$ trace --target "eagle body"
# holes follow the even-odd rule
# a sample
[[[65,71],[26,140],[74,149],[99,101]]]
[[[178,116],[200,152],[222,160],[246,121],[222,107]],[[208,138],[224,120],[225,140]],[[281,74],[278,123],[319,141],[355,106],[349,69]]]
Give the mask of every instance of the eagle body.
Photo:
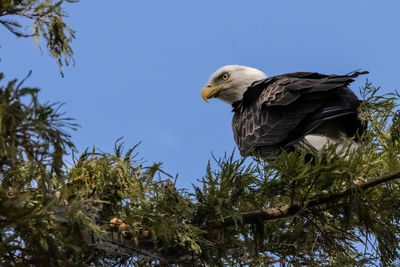
[[[369,72],[355,72],[345,75],[330,75],[308,72],[296,72],[260,79],[247,84],[245,88],[237,86],[224,87],[217,84],[223,84],[223,82],[216,80],[219,74],[210,80],[211,87],[205,87],[206,92],[201,92],[204,99],[215,97],[232,104],[234,114],[232,124],[234,139],[242,155],[255,154],[267,157],[282,149],[291,150],[299,143],[310,145],[317,149],[321,149],[325,144],[329,142],[338,144],[364,130],[364,126],[358,116],[358,108],[361,102],[348,86],[358,76]],[[223,77],[235,79],[235,69],[243,66],[224,66],[222,73],[229,73]],[[234,100],[223,95],[230,88],[234,88],[236,95],[242,95]],[[210,95],[205,93],[211,92],[214,84],[222,88]],[[241,75],[236,78],[250,82]]]

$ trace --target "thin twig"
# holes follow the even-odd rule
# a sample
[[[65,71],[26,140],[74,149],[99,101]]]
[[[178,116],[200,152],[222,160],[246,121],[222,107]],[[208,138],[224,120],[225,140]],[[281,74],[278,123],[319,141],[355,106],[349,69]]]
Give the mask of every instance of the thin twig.
[[[10,32],[19,37],[31,37],[34,35],[32,34],[26,34],[18,31],[13,27],[17,27],[15,23],[10,21],[2,20],[0,20],[0,24],[1,24],[7,28]]]

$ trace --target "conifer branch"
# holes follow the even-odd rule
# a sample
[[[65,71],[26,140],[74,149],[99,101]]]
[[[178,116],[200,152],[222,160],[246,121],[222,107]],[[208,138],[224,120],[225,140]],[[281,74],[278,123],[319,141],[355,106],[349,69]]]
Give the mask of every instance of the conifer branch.
[[[304,160],[309,151],[303,150],[278,155],[272,163],[256,165],[246,164],[245,159],[235,160],[233,154],[217,160],[218,169],[213,171],[209,164],[200,186],[195,186],[193,194],[178,189],[156,162],[148,167],[134,157],[134,147],[123,153],[123,143],[117,140],[113,153],[86,151],[78,158],[73,157],[74,166],[64,164],[63,158],[74,146],[66,129],[76,128],[70,119],[64,117],[56,104],[40,104],[37,96],[39,89],[24,87],[14,79],[0,87],[1,109],[0,120],[0,265],[135,265],[142,266],[176,264],[183,266],[265,265],[280,262],[290,265],[323,266],[335,265],[354,266],[379,263],[384,266],[398,264],[399,254],[400,182],[393,180],[400,178],[400,144],[397,118],[390,120],[399,97],[373,96],[376,91],[367,84],[364,89],[373,97],[367,99],[369,104],[360,114],[372,125],[360,139],[360,147],[353,153],[349,152],[343,157],[337,154],[335,147],[328,147],[316,153],[313,163]],[[269,203],[270,208],[254,210],[265,205]],[[360,243],[369,249],[361,252]]]
[[[242,217],[240,224],[247,224],[256,223],[262,221],[267,221],[281,219],[302,214],[308,210],[340,199],[349,196],[358,191],[367,189],[392,180],[400,178],[400,172],[386,175],[352,187],[337,193],[333,193],[323,197],[316,198],[306,202],[287,205],[280,207],[269,208],[241,213]],[[172,260],[174,262],[182,262],[195,260],[198,258],[194,255],[188,255],[177,259],[165,258],[158,254],[154,251],[154,244],[152,244],[151,240],[141,240],[137,246],[131,239],[124,237],[124,235],[118,232],[113,231],[100,242],[95,241],[89,246],[97,246],[98,249],[102,249],[109,254],[122,257],[125,256],[135,256],[142,259],[155,259],[166,263]],[[229,216],[224,218],[224,221],[211,221],[207,224],[207,228],[224,227],[235,225],[233,217]],[[238,248],[233,248],[228,251],[234,254]]]
[[[303,213],[309,209],[337,200],[350,195],[360,190],[364,190],[389,181],[400,178],[400,171],[395,173],[386,175],[380,177],[358,185],[349,188],[337,193],[333,193],[323,197],[319,197],[302,203],[297,203],[290,205],[286,205],[281,207],[265,208],[264,209],[246,212],[241,213],[242,218],[241,222],[236,222],[242,224],[249,224],[258,222],[262,221],[266,221],[280,219],[293,216],[298,215]],[[235,224],[235,220],[232,216],[227,216],[221,221],[211,221],[208,223],[208,227],[227,226],[231,226]]]

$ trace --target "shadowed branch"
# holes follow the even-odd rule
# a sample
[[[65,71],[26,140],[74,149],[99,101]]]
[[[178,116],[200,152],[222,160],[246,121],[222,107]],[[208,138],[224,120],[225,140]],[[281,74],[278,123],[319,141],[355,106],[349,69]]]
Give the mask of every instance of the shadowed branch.
[[[389,181],[400,178],[400,171],[389,175],[385,175],[380,177],[347,189],[337,193],[333,193],[323,197],[319,197],[302,203],[297,203],[290,205],[286,205],[281,207],[265,208],[264,209],[246,212],[241,213],[242,219],[240,224],[244,224],[255,223],[261,221],[266,221],[280,219],[304,213],[306,211],[311,208],[325,204],[339,199],[350,195],[355,192],[359,190],[364,190]],[[222,225],[225,226],[230,226],[235,224],[235,220],[230,216],[226,216],[223,220],[219,221],[210,221],[208,224],[209,227],[213,227]]]

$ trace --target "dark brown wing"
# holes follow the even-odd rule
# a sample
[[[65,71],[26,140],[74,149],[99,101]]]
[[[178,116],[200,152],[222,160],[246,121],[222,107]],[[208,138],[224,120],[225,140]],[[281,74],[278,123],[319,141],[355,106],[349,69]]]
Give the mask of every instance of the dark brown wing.
[[[347,86],[358,76],[369,72],[356,72],[346,75],[326,75],[317,73],[297,72],[276,76],[255,82],[245,93],[242,100],[234,103],[234,115],[232,124],[235,140],[241,153],[245,154],[254,148],[265,155],[281,148],[287,149],[305,135],[314,131],[324,124],[330,121],[341,121],[346,124],[341,126],[350,137],[363,127],[357,115],[357,109],[360,103],[356,96]]]

